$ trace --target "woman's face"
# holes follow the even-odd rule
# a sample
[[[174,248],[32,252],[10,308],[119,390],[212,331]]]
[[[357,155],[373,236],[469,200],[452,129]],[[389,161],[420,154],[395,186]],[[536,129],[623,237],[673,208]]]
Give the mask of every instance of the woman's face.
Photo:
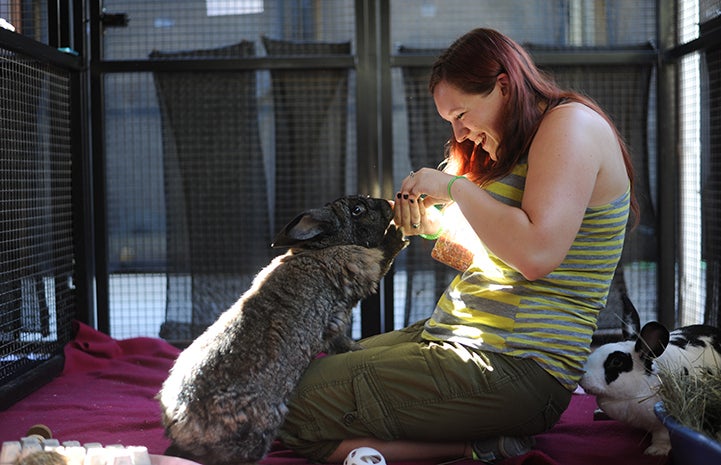
[[[507,100],[506,82],[505,75],[500,75],[492,91],[488,94],[468,94],[445,81],[438,82],[434,90],[433,96],[437,110],[441,117],[451,123],[455,138],[459,143],[469,139],[488,152],[491,159],[496,160],[496,153],[502,136],[500,132],[504,105]]]

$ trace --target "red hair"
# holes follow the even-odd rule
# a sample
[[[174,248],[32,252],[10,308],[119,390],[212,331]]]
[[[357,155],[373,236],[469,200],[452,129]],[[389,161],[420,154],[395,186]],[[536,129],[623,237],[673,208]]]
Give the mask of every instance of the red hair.
[[[608,115],[591,99],[581,94],[560,89],[552,78],[539,70],[527,52],[518,44],[503,34],[490,29],[478,28],[467,33],[459,38],[439,56],[432,68],[429,89],[432,94],[442,80],[468,94],[489,94],[493,89],[500,74],[505,73],[508,77],[509,100],[505,109],[503,134],[513,134],[515,137],[504,137],[500,142],[496,155],[497,161],[493,161],[487,152],[470,140],[458,143],[454,136],[449,139],[446,150],[445,171],[455,174],[463,174],[478,184],[482,185],[507,175],[520,160],[527,156],[532,140],[546,111],[568,101],[575,101],[583,104],[600,114],[613,129],[620,145],[628,175],[631,182],[631,208],[638,219],[638,207],[633,191],[634,174],[629,150],[618,130]]]

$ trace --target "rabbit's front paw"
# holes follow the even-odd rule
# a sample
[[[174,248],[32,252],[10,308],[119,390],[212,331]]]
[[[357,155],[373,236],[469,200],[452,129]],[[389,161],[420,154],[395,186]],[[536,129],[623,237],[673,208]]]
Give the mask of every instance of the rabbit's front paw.
[[[355,341],[344,334],[340,334],[328,340],[327,340],[324,348],[324,352],[328,354],[338,354],[347,352],[352,351],[362,350],[364,348],[356,341]]]
[[[392,224],[388,228],[380,247],[383,253],[383,259],[381,263],[381,277],[387,273],[397,254],[410,243],[405,237],[401,229]]]
[[[401,228],[397,228],[395,225],[391,224],[386,231],[382,245],[385,257],[389,259],[393,258],[404,248],[409,244],[409,240],[405,237]]]
[[[645,448],[644,454],[648,455],[652,455],[659,456],[668,455],[671,449],[670,438],[668,430],[664,427],[663,429],[659,429],[652,431],[652,440],[650,445],[646,450]]]
[[[671,448],[670,443],[652,443],[644,452],[645,455],[650,455],[659,456],[668,455]]]

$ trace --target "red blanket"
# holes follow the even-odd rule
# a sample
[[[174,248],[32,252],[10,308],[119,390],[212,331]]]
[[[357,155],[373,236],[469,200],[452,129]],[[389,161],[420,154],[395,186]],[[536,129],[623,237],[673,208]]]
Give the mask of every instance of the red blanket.
[[[139,338],[116,340],[85,325],[79,323],[76,338],[65,347],[65,368],[60,376],[0,414],[0,441],[14,441],[23,436],[30,426],[40,423],[47,425],[59,441],[99,442],[103,444],[145,445],[151,454],[162,454],[169,443],[163,434],[158,403],[154,398],[179,351],[161,339]],[[537,436],[537,448],[527,455],[505,461],[506,465],[667,465],[666,457],[650,457],[642,454],[650,439],[646,433],[615,421],[594,421],[595,397],[575,393],[569,408],[555,427],[547,433]],[[261,463],[265,465],[309,465],[307,461],[278,445]],[[472,465],[472,461],[455,462],[459,465]],[[433,465],[428,461],[413,465]]]

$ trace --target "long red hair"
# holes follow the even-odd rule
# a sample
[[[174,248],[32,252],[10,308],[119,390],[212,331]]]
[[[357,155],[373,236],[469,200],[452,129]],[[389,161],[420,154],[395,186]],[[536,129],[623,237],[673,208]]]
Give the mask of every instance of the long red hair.
[[[452,135],[447,144],[445,170],[453,174],[463,174],[478,184],[482,185],[507,175],[520,160],[527,156],[529,148],[545,112],[564,102],[575,101],[584,104],[601,115],[613,129],[620,145],[628,175],[631,182],[631,209],[638,220],[638,206],[633,191],[634,172],[628,148],[612,120],[592,99],[578,93],[560,89],[550,76],[539,70],[527,52],[520,45],[501,33],[491,29],[477,28],[460,37],[438,57],[432,68],[429,89],[432,94],[439,82],[443,81],[469,94],[489,94],[493,89],[500,74],[505,73],[508,77],[509,100],[503,116],[504,126],[501,133],[514,137],[503,137],[496,153],[497,161],[493,161],[487,152],[469,140],[458,143]]]

